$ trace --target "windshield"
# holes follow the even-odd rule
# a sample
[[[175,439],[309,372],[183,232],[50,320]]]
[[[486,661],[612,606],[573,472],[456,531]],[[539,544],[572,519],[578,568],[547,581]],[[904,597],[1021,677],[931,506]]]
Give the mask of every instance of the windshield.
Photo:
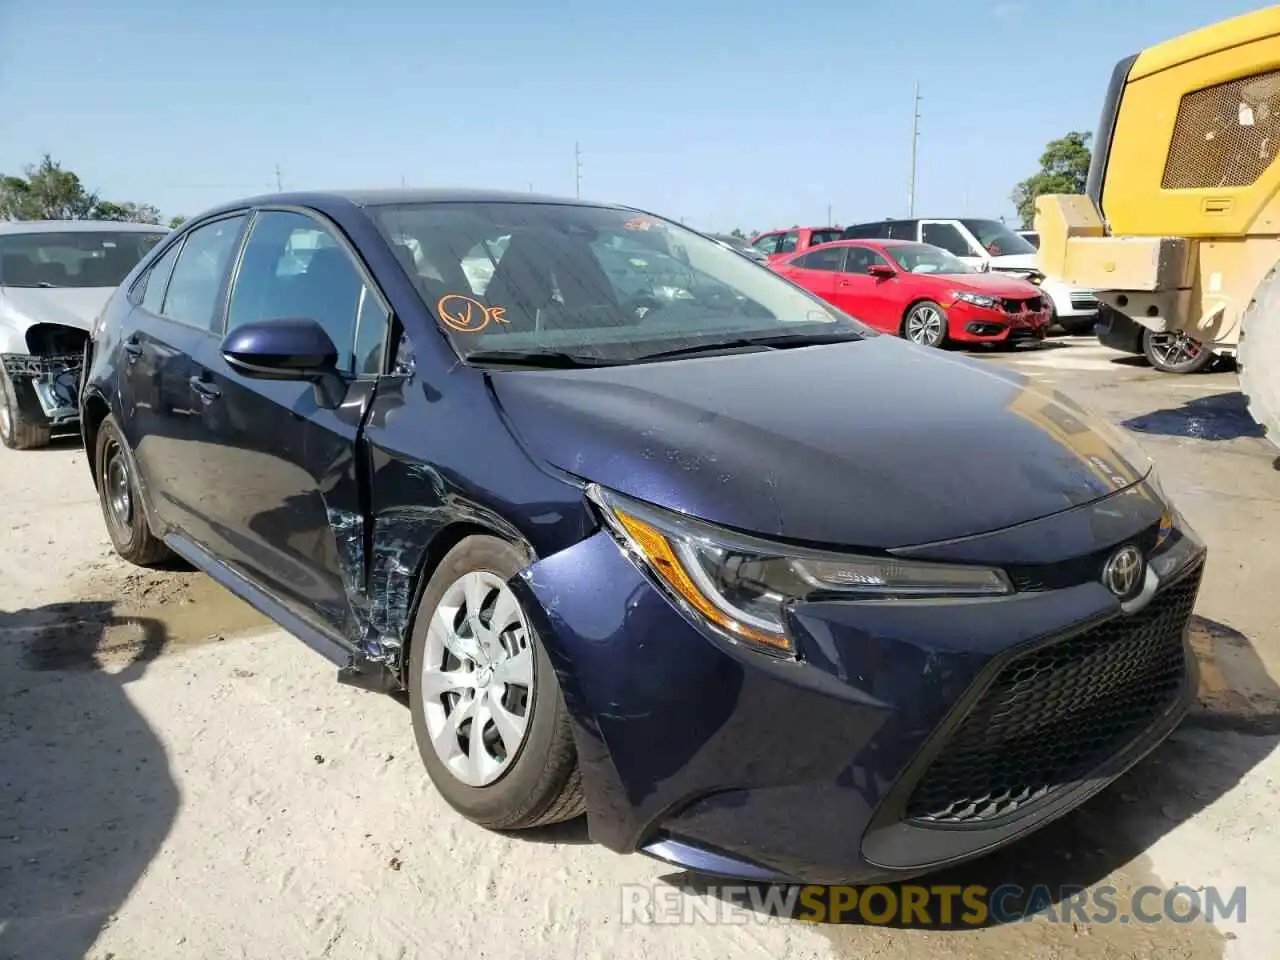
[[[927,244],[906,243],[884,246],[884,252],[894,260],[903,271],[918,274],[961,274],[978,272],[977,270],[943,249]]]
[[[557,203],[409,203],[373,208],[373,217],[461,358],[492,351],[554,353],[604,363],[627,363],[670,351],[693,352],[752,338],[768,338],[771,346],[816,336],[854,339],[876,335],[866,326],[713,240],[664,219],[623,209]]]
[[[998,221],[974,219],[965,219],[961,221],[978,240],[982,247],[992,256],[1027,254],[1033,254],[1037,251],[1028,241],[1003,224]]]
[[[69,231],[0,234],[0,285],[19,287],[83,288],[117,286],[150,249],[165,236],[164,232]]]

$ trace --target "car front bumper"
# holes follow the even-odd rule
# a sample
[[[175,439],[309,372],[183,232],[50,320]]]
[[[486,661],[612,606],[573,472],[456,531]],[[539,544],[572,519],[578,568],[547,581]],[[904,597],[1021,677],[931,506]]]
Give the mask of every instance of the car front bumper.
[[[1001,310],[981,307],[962,301],[954,301],[948,308],[949,336],[954,340],[961,342],[1004,342],[1037,341],[1044,339],[1049,324],[1049,312],[1047,308],[1040,311],[1012,313]]]
[[[79,420],[78,385],[83,362],[83,355],[57,355],[1,354],[0,361],[9,380],[14,386],[18,403],[22,405],[28,417],[39,416],[52,427],[74,426]]]
[[[1020,589],[1011,596],[978,600],[803,604],[790,623],[799,658],[784,661],[729,642],[685,618],[605,531],[530,566],[515,583],[555,666],[574,725],[591,838],[619,852],[641,851],[685,868],[755,880],[830,883],[901,879],[975,856],[1026,834],[1078,805],[1168,736],[1194,696],[1197,669],[1186,636],[1205,551],[1193,532],[1181,526],[1151,559],[1163,582],[1144,610],[1127,613],[1097,579],[1103,562],[1119,543],[1154,544],[1164,504],[1145,482],[1101,501],[1014,529],[936,548],[933,558],[988,563],[1000,556]]]

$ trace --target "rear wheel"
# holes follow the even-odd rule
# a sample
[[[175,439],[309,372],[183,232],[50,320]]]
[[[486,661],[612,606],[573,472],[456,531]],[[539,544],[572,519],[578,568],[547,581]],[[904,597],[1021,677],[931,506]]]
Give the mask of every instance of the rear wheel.
[[[1175,374],[1189,374],[1202,371],[1214,362],[1215,354],[1198,341],[1181,332],[1155,332],[1148,329],[1143,332],[1142,345],[1144,354],[1153,367],[1163,372]]]
[[[108,531],[116,551],[123,559],[140,566],[154,566],[170,558],[171,550],[151,532],[143,507],[141,493],[126,442],[113,417],[109,415],[101,424],[98,431],[94,464],[101,506]]]
[[[948,321],[945,311],[938,303],[931,301],[922,301],[912,306],[907,313],[902,326],[903,338],[922,346],[938,348],[946,343],[948,332]]]
[[[50,429],[48,423],[28,415],[19,400],[19,388],[0,365],[0,441],[8,448],[19,450],[33,449],[47,446],[50,441]]]
[[[1245,312],[1237,350],[1237,366],[1240,384],[1251,416],[1263,429],[1268,439],[1280,448],[1280,267],[1275,267],[1263,280]]]
[[[496,829],[528,828],[574,818],[584,811],[576,753],[568,714],[552,664],[508,582],[524,566],[524,559],[512,545],[491,536],[474,536],[464,539],[443,558],[426,587],[414,622],[409,667],[410,708],[416,741],[428,773],[443,798],[462,815],[483,826]]]

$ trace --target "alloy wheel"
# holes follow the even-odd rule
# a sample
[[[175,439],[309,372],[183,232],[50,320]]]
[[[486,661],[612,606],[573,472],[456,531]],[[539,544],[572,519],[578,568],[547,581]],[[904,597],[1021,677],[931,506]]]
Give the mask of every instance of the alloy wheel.
[[[453,776],[470,787],[485,787],[499,779],[511,766],[527,736],[533,706],[534,662],[529,626],[515,594],[503,579],[492,573],[477,571],[464,574],[447,589],[432,614],[425,640],[421,687],[427,731],[437,755]]]
[[[922,346],[935,346],[943,340],[944,320],[939,309],[929,305],[920,305],[913,309],[907,318],[906,331],[907,339]]]
[[[1165,332],[1152,334],[1150,340],[1152,352],[1161,363],[1171,368],[1177,368],[1191,364],[1200,356],[1205,347],[1199,342],[1180,331],[1178,332]]]

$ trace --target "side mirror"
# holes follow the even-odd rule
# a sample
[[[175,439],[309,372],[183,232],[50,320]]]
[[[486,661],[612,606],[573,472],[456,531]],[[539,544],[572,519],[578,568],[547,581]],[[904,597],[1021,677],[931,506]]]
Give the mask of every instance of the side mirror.
[[[345,391],[345,383],[337,370],[338,352],[327,332],[315,321],[307,318],[285,318],[244,324],[228,333],[221,345],[222,356],[230,367],[243,376],[255,379],[309,381],[316,384],[317,402],[323,407],[334,408],[339,404]]]
[[[885,279],[890,278],[896,275],[896,271],[891,267],[885,264],[872,264],[867,271],[871,276],[881,279]]]

